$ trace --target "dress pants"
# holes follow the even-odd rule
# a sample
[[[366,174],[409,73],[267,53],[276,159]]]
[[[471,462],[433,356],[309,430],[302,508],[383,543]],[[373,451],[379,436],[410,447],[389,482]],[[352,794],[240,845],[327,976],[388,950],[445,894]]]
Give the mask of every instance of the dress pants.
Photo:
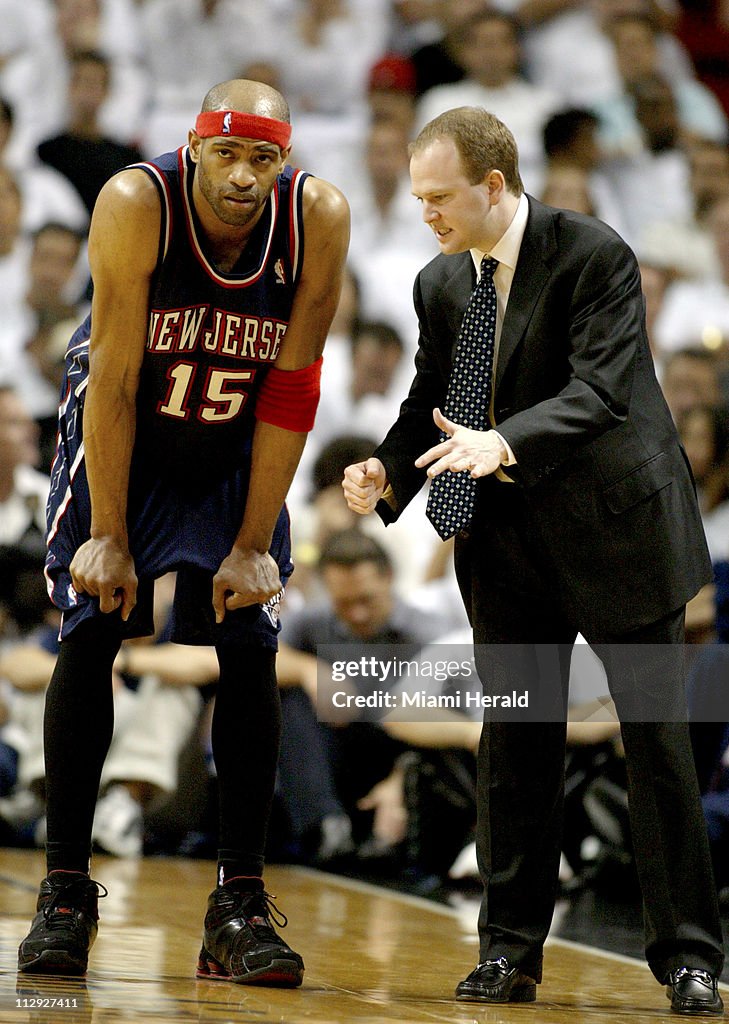
[[[519,487],[488,480],[490,501],[482,503],[475,528],[456,537],[456,573],[477,644],[486,655],[486,673],[476,657],[485,692],[489,691],[490,644],[510,653],[512,675],[535,682],[540,654],[547,644],[552,652],[553,688],[549,704],[565,707],[571,648],[579,631],[602,660],[617,709],[626,708],[621,730],[625,751],[632,838],[643,897],[647,963],[661,983],[669,972],[682,965],[719,973],[724,961],[720,921],[705,825],[687,723],[674,712],[685,702],[681,651],[684,611],[681,607],[657,622],[623,635],[596,635],[580,623],[580,614],[563,592]],[[551,714],[527,721],[494,720],[487,711],[478,756],[478,804],[477,849],[484,893],[479,920],[480,960],[504,957],[534,979],[541,980],[542,950],[550,925],[557,892],[561,839],[566,731],[564,715]],[[659,659],[653,679],[660,708],[672,708],[671,721],[635,721],[624,655],[630,644],[652,645],[635,651],[639,660],[649,650],[675,652],[678,657]],[[619,599],[606,582],[606,600]]]

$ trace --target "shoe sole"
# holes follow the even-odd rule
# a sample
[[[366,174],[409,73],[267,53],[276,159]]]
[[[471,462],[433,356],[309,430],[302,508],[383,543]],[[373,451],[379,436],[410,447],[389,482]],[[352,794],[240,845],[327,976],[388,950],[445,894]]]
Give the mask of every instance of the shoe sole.
[[[723,1016],[723,1006],[713,1005],[715,1006],[690,1006],[685,1006],[675,1005],[672,1001],[671,1006],[671,1010],[674,1014],[686,1016]]]
[[[456,1000],[473,1002],[497,1004],[531,1002],[536,1001],[536,985],[531,985],[512,989],[508,995],[501,997],[490,997],[485,995],[462,993],[456,993]]]
[[[239,975],[233,975],[226,971],[223,966],[208,955],[205,961],[201,959],[198,964],[196,971],[196,978],[211,981],[225,981],[237,984],[263,985],[292,988],[302,985],[304,970],[292,961],[283,959],[275,959],[267,966]]]
[[[45,950],[32,960],[25,963],[19,960],[18,971],[22,973],[48,975],[58,975],[74,977],[84,977],[87,972],[87,963],[78,960],[64,950]]]

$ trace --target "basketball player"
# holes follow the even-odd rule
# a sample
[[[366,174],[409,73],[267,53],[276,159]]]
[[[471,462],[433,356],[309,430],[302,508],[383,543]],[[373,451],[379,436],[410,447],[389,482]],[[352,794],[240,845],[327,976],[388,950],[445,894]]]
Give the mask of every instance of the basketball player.
[[[287,166],[291,131],[287,103],[277,91],[256,81],[236,80],[216,85],[207,95],[185,148],[125,169],[106,183],[95,208],[88,245],[94,288],[91,316],[70,340],[48,514],[47,576],[52,600],[63,612],[60,653],[46,701],[47,869],[31,930],[19,948],[20,971],[82,976],[97,929],[99,885],[89,877],[91,829],[101,770],[112,730],[112,666],[123,638],[151,633],[153,578],[176,569],[174,640],[215,645],[220,666],[212,739],[219,786],[220,822],[218,885],[209,899],[197,976],[291,987],[301,984],[304,962],[273,929],[271,900],[262,883],[264,846],[277,766],[280,714],[275,668],[279,601],[292,568],[285,497],[315,415],[323,344],[337,304],[348,242],[349,216],[346,200],[332,185]]]

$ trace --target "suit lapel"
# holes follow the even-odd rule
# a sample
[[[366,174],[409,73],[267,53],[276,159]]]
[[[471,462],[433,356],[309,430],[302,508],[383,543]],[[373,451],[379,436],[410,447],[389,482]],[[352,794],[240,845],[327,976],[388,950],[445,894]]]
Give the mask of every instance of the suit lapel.
[[[497,389],[509,361],[523,337],[541,293],[551,273],[549,261],[557,250],[552,215],[548,208],[529,197],[529,215],[510,292],[499,345],[495,384]]]
[[[449,356],[452,363],[454,357],[463,318],[471,295],[476,285],[476,271],[470,252],[465,252],[459,259],[459,265],[448,282],[444,290],[445,294],[452,297],[452,304],[447,312],[449,331],[448,333],[452,340]]]

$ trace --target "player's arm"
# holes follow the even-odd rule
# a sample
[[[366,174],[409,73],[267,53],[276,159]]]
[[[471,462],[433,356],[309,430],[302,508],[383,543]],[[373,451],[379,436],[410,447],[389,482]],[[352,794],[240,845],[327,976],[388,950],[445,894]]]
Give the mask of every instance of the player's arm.
[[[218,621],[222,620],[225,610],[263,602],[280,590],[278,567],[268,553],[275,525],[300,459],[309,427],[297,429],[300,425],[287,419],[288,426],[277,425],[274,400],[263,409],[260,400],[252,450],[251,476],[243,523],[230,555],[225,560],[215,578],[213,601]],[[291,381],[301,381],[301,395],[295,390],[284,404],[291,408],[300,400],[311,402],[312,380],[306,369],[319,360],[339,299],[349,240],[349,208],[344,196],[332,185],[320,179],[308,178],[304,185],[304,261],[290,319],[275,366],[282,373],[276,378],[286,391],[286,372],[292,373]]]
[[[149,286],[157,262],[161,212],[156,186],[142,170],[129,170],[116,175],[102,189],[95,207],[89,235],[89,260],[94,286],[89,357],[90,367],[84,407],[84,447],[92,510],[90,539],[78,549],[70,567],[75,589],[99,597],[101,612],[108,612],[120,607],[125,620],[135,604],[137,583],[133,562],[129,553],[126,517],[130,462],[135,437],[137,388],[147,333]]]

